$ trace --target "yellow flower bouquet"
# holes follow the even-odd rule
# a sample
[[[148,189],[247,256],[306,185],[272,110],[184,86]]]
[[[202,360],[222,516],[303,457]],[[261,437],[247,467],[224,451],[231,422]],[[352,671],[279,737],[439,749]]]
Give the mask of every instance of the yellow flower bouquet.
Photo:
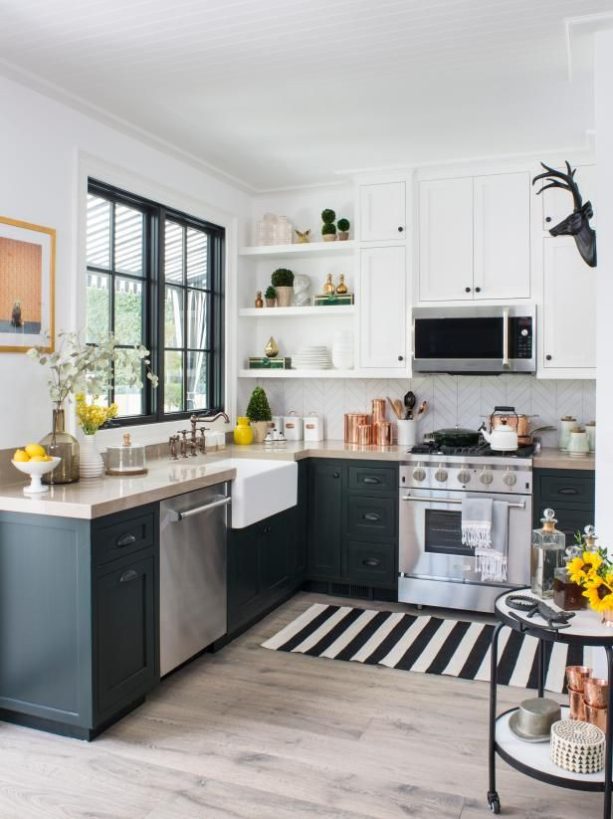
[[[609,612],[613,611],[613,562],[604,547],[594,551],[585,551],[568,562],[566,567],[571,581],[583,587],[583,594],[588,600],[590,607],[595,611],[604,615]]]
[[[76,400],[76,417],[85,435],[93,435],[109,421],[117,416],[118,412],[118,406],[114,403],[109,406],[101,406],[94,403],[88,403],[85,397],[81,392],[75,396]]]

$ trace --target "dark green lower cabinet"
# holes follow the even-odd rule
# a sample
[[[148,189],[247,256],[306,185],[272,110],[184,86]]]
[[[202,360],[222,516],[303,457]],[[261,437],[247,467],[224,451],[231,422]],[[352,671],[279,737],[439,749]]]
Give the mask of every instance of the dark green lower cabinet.
[[[0,718],[88,740],[141,701],[158,680],[158,566],[157,507],[150,506],[91,522],[23,514],[0,513]]]
[[[533,518],[534,528],[540,528],[544,509],[550,507],[555,510],[558,528],[566,534],[567,545],[571,544],[577,531],[583,532],[584,526],[594,523],[595,513],[595,473],[591,470],[542,469],[536,468],[534,472]]]

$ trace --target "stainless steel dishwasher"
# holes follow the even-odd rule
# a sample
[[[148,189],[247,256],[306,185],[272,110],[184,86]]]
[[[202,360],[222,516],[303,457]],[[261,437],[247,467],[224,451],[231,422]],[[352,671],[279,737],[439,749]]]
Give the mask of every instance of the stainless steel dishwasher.
[[[212,487],[183,494],[160,504],[160,671],[162,676],[168,673],[224,635],[227,630],[227,605],[226,562],[229,498],[228,483],[223,483]]]

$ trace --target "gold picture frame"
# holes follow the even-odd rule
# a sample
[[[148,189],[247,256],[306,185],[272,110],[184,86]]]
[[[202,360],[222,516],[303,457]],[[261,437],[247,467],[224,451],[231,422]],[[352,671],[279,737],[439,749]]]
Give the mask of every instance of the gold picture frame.
[[[46,352],[53,352],[55,333],[55,277],[56,229],[0,216],[0,352],[25,353],[33,346],[39,347]]]

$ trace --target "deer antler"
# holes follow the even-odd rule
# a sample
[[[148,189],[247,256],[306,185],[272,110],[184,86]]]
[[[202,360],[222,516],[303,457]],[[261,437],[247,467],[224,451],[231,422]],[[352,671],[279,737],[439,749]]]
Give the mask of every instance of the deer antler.
[[[544,185],[537,193],[537,195],[550,188],[561,188],[569,191],[573,197],[575,210],[579,210],[582,206],[582,198],[577,184],[574,179],[576,169],[572,169],[568,161],[565,162],[567,173],[554,169],[541,162],[542,167],[545,169],[545,173],[538,174],[532,181],[533,184],[542,179],[549,179],[548,184]]]

